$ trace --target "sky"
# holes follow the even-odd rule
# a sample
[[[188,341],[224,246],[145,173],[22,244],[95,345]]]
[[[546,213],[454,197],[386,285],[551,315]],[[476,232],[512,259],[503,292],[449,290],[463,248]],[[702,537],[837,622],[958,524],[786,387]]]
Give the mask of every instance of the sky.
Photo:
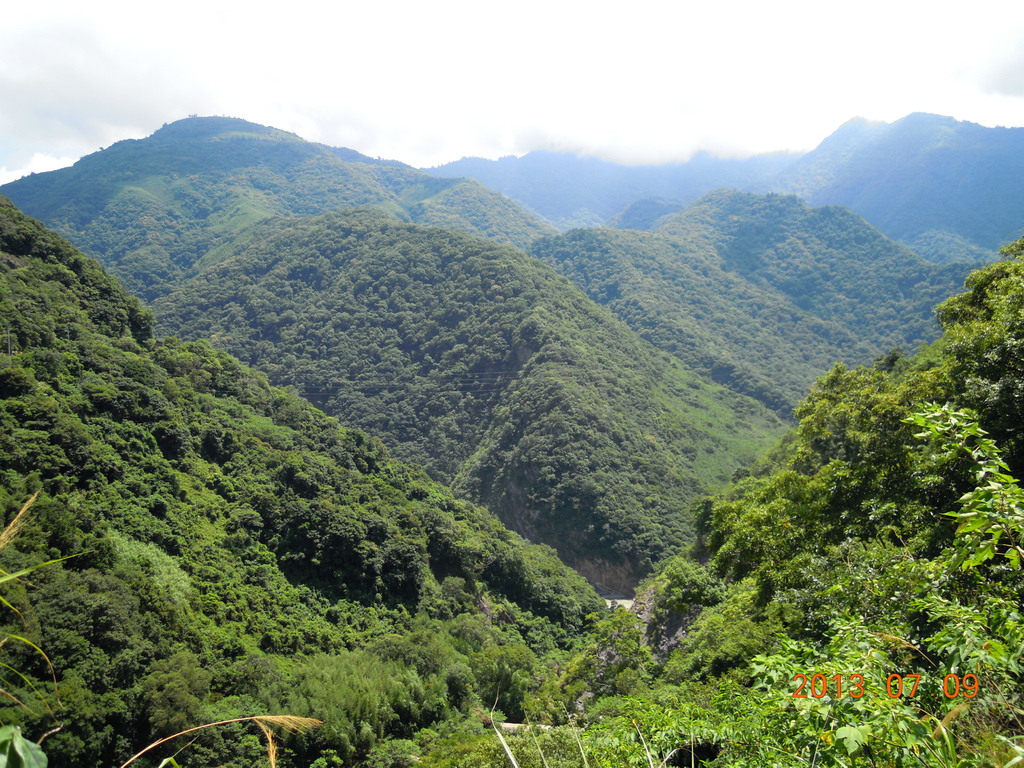
[[[5,8],[0,19],[0,182],[63,166],[122,139],[141,138],[187,115],[229,115],[294,132],[306,139],[428,168],[469,155],[493,158],[539,150],[569,151],[629,164],[684,161],[701,149],[724,157],[810,149],[854,116],[890,122],[913,112],[930,112],[991,126],[1024,127],[1024,4],[998,0],[964,2],[880,0],[707,0],[700,2],[575,0],[322,2],[300,0],[271,4],[185,0],[162,5],[115,0],[39,0]]]

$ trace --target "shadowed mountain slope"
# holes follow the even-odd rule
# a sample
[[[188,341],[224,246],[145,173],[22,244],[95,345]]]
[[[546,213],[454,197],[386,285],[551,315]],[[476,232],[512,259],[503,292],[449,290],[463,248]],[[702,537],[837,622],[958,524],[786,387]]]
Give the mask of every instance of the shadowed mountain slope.
[[[814,205],[835,204],[850,208],[894,239],[908,244],[924,257],[940,262],[980,258],[993,259],[998,248],[1020,235],[1020,212],[1024,204],[1024,194],[1018,181],[1024,176],[1024,128],[990,128],[937,115],[916,113],[890,124],[853,120],[844,125],[812,151],[782,172],[773,187],[800,195]]]
[[[432,175],[445,178],[464,177],[472,178],[507,195],[562,229],[602,225],[629,205],[639,200],[657,198],[675,201],[681,208],[713,188],[726,186],[760,191],[767,188],[769,181],[796,159],[794,155],[766,155],[742,160],[717,158],[705,153],[699,153],[687,162],[658,165],[628,166],[593,158],[564,153],[536,151],[519,158],[507,157],[494,161],[478,158],[466,158],[424,171]]]
[[[840,127],[813,150],[803,155],[765,155],[744,159],[721,159],[700,153],[688,162],[653,166],[629,166],[563,153],[539,152],[492,161],[471,157],[426,171],[436,176],[468,176],[504,193],[561,228],[608,225],[623,228],[654,229],[661,214],[681,209],[715,188],[726,187],[751,192],[797,194],[813,205],[837,204],[850,208],[891,238],[907,244],[925,258],[938,263],[994,260],[996,248],[1020,236],[1019,213],[1024,205],[1024,195],[1018,182],[1024,172],[1024,128],[990,128],[941,116],[916,113],[890,124],[854,119]]]

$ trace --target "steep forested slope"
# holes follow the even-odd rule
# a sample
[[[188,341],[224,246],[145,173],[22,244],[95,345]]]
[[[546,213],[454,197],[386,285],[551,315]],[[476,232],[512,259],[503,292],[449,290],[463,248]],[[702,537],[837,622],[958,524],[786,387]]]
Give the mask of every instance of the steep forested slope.
[[[339,418],[386,437],[402,457],[415,460],[490,507],[516,530],[557,547],[561,555],[591,578],[614,589],[626,589],[653,561],[689,538],[686,504],[745,465],[779,430],[781,423],[755,402],[710,383],[653,349],[544,265],[514,249],[455,232],[402,224],[382,215],[342,214],[267,222],[215,265],[154,305],[163,329],[190,338],[204,337],[268,372],[273,383],[288,384]]]
[[[8,523],[34,492],[40,492],[13,538],[0,537],[0,558],[7,573],[54,558],[77,554],[5,587],[7,631],[45,650],[59,686],[54,696],[48,665],[29,645],[11,638],[4,642],[4,723],[20,723],[33,739],[60,725],[43,743],[53,766],[116,766],[156,737],[212,720],[282,712],[325,720],[316,734],[288,743],[282,754],[290,765],[353,763],[392,737],[410,738],[421,728],[461,719],[483,700],[519,717],[525,683],[538,655],[565,643],[599,604],[598,597],[547,548],[528,546],[483,509],[459,500],[420,471],[392,460],[380,440],[346,428],[207,343],[152,339],[149,314],[95,263],[0,198],[0,317],[4,334],[0,360],[0,513]],[[181,763],[241,767],[266,758],[259,740],[238,726],[202,736]],[[179,745],[138,765],[155,766]]]
[[[718,191],[702,198],[684,212],[664,217],[655,233],[603,229],[579,230],[537,241],[530,253],[555,267],[648,340],[711,378],[788,416],[813,380],[836,361],[865,362],[896,347],[911,349],[937,335],[931,307],[961,286],[967,266],[937,267],[891,241],[850,212],[834,207],[812,209],[793,197]]]
[[[713,569],[749,589],[746,614],[752,626],[788,612],[789,634],[799,641],[786,643],[751,667],[760,684],[751,702],[769,727],[747,755],[773,747],[805,756],[822,743],[822,764],[853,764],[866,757],[931,765],[1013,765],[1024,756],[1021,687],[1024,530],[1024,501],[1017,480],[1024,471],[1022,448],[1021,359],[1016,352],[1023,334],[1024,240],[1006,252],[1012,258],[971,274],[967,292],[945,301],[937,311],[945,334],[938,345],[913,359],[892,361],[875,369],[837,367],[818,383],[799,411],[800,426],[772,463],[707,506],[703,541]],[[721,634],[721,619],[729,608],[712,608],[675,659],[683,672],[700,668],[695,652],[713,639],[724,649],[735,640]],[[829,709],[792,696],[804,671],[830,679]],[[849,685],[848,668],[856,664],[871,697],[836,696],[836,673]],[[721,668],[750,662],[752,654],[773,649],[767,636],[759,648],[748,643],[747,655],[719,656]],[[784,723],[787,703],[807,718],[807,727]],[[897,686],[921,682],[917,694]],[[832,734],[822,742],[811,735],[816,731]],[[736,598],[730,608],[742,611]]]
[[[66,236],[99,261],[136,293],[148,299],[165,293],[193,271],[195,263],[238,235],[252,222],[276,215],[310,215],[365,205],[379,206],[406,220],[446,226],[522,246],[551,229],[504,197],[470,180],[439,180],[399,163],[375,161],[351,151],[335,149],[307,142],[292,134],[233,118],[195,117],[168,124],[144,140],[125,140],[84,158],[70,168],[30,176],[0,187],[18,206]]]

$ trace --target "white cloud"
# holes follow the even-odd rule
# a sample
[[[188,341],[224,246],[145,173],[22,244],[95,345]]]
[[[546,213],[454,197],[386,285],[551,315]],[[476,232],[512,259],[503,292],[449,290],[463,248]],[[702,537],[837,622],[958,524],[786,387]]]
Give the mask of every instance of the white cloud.
[[[176,62],[109,36],[95,28],[65,21],[31,27],[21,34],[0,33],[0,117],[0,144],[11,153],[80,156],[121,139],[146,136],[166,120],[205,110],[215,104],[202,86],[178,80]]]
[[[730,154],[810,148],[852,116],[891,121],[914,111],[930,111],[989,124],[1024,125],[1022,13],[1008,11],[1002,0],[976,0],[969,8],[944,0],[865,0],[853,7],[808,0],[726,0],[716,3],[589,0],[521,0],[513,5],[452,0],[335,4],[293,0],[285,11],[266,12],[212,0],[182,0],[160,17],[123,0],[97,0],[89,4],[42,0],[13,10],[0,34],[0,163],[15,167],[14,155],[76,156],[126,137],[139,137],[190,113],[232,115],[290,130],[308,138],[422,166],[469,155],[496,157],[542,148],[570,149],[634,163],[684,159],[700,148]]]
[[[0,184],[4,184],[30,174],[54,170],[68,166],[74,163],[77,158],[69,157],[55,157],[39,153],[36,153],[30,158],[29,162],[22,167],[11,170],[0,165]]]
[[[1000,52],[988,65],[979,78],[980,83],[985,90],[993,93],[1011,97],[1024,97],[1024,37],[1011,49]]]

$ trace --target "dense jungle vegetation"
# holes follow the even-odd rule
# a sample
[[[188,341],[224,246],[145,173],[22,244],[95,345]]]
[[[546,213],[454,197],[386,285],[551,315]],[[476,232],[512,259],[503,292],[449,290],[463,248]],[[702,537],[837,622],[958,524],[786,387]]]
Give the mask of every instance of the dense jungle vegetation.
[[[418,737],[424,747],[501,694],[505,712],[516,717],[540,659],[568,647],[600,602],[591,588],[544,547],[527,545],[483,509],[457,499],[418,470],[392,460],[380,440],[348,429],[204,342],[186,343],[152,337],[151,316],[93,261],[0,199],[0,308],[5,334],[0,379],[0,507],[7,523],[34,493],[40,493],[19,530],[0,552],[6,573],[72,554],[74,558],[36,570],[27,581],[6,585],[6,627],[3,723],[21,725],[34,739],[58,727],[43,743],[52,765],[116,766],[154,739],[202,722],[277,712],[323,719],[323,726],[283,750],[292,765],[330,765],[364,758],[389,739]],[[191,747],[187,765],[251,765],[262,752],[261,741],[238,726],[208,733]],[[32,646],[44,649],[58,681],[56,693],[45,660]]]
[[[5,203],[0,220],[0,303],[12,339],[0,373],[3,505],[8,522],[36,490],[41,493],[0,553],[8,573],[71,554],[8,585],[4,691],[17,698],[2,709],[3,720],[36,739],[60,725],[41,745],[54,765],[117,765],[152,739],[210,721],[281,712],[325,721],[306,735],[282,738],[276,758],[280,766],[500,766],[778,765],[1011,766],[1024,759],[1021,601],[1024,512],[1022,436],[1024,240],[1007,249],[1007,259],[972,274],[967,292],[939,306],[943,338],[910,359],[893,352],[868,369],[839,366],[820,380],[798,410],[799,426],[727,493],[698,502],[699,536],[691,551],[664,560],[639,592],[636,610],[597,611],[596,597],[545,548],[527,546],[487,514],[389,456],[380,441],[347,429],[206,343],[153,339],[149,314],[91,261]],[[242,766],[266,759],[264,743],[249,723],[207,730],[176,757],[177,764]],[[487,724],[504,716],[553,727],[499,737]],[[134,764],[154,766],[171,752],[155,752]]]
[[[1023,621],[1024,495],[1017,480],[1024,468],[1024,368],[1018,351],[1024,337],[1024,244],[1023,239],[1004,250],[1007,259],[971,274],[967,292],[942,303],[938,313],[945,335],[912,359],[893,352],[868,369],[837,366],[818,382],[798,410],[799,425],[772,453],[727,492],[700,502],[701,536],[691,552],[665,560],[639,592],[635,611],[617,610],[601,619],[588,636],[588,645],[543,677],[532,710],[535,721],[561,724],[535,739],[527,733],[504,739],[520,766],[919,766],[1008,768],[1024,761],[1024,625]],[[463,738],[460,752],[428,756],[426,764],[455,768],[512,764],[497,737]]]
[[[0,197],[0,509],[9,528],[0,537],[5,642],[0,642],[0,756],[17,765],[118,766],[156,739],[216,721],[233,721],[160,746],[131,765],[311,768],[729,766],[1016,766],[1024,763],[1023,633],[1024,461],[1024,239],[968,278],[966,292],[948,299],[963,266],[931,267],[837,208],[809,208],[794,198],[720,192],[681,212],[668,201],[632,213],[655,232],[576,231],[537,240],[536,256],[470,234],[413,223],[429,220],[501,238],[502,213],[478,189],[224,117],[184,121],[15,187],[90,249],[109,248],[112,267],[149,288],[150,310],[93,260]],[[610,609],[559,553],[593,582],[638,587],[632,609]],[[518,239],[552,232],[511,206]],[[278,733],[273,756],[263,728],[302,723],[323,722],[301,734]],[[792,430],[765,454],[787,408],[799,399]],[[927,308],[937,302],[941,336],[913,354],[903,352],[932,339]],[[530,545],[491,512],[560,548]],[[814,366],[843,357],[800,398]],[[533,727],[501,731],[502,719]],[[762,332],[772,322],[786,344]]]
[[[269,374],[271,383],[290,386],[333,416],[385,439],[397,454],[495,511],[507,524],[535,541],[549,542],[570,565],[614,591],[626,591],[660,559],[693,539],[692,521],[686,514],[689,501],[726,482],[781,433],[782,422],[758,403],[701,378],[641,340],[548,267],[517,250],[452,231],[404,224],[383,215],[360,212],[270,221],[220,261],[153,305],[164,331],[191,339],[205,338]]]

